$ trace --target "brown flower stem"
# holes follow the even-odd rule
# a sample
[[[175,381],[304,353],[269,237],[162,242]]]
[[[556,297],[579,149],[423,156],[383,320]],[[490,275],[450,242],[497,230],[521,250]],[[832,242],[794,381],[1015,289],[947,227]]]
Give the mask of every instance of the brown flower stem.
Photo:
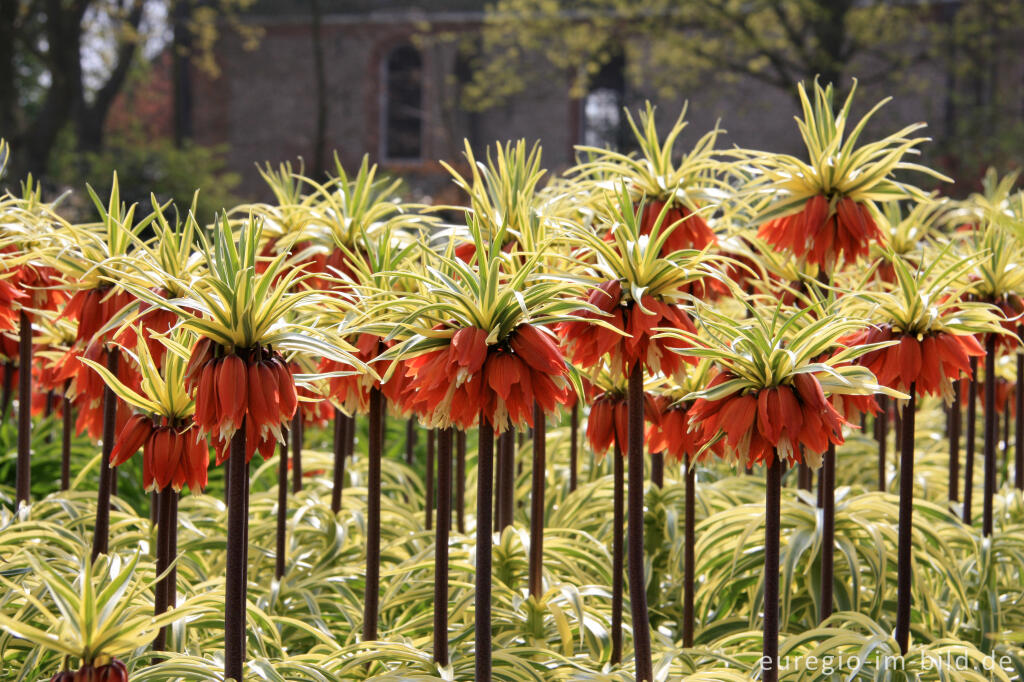
[[[653,485],[659,488],[664,487],[664,453],[660,451],[651,453],[651,481]]]
[[[446,666],[449,660],[448,645],[448,585],[449,533],[451,514],[452,460],[452,441],[453,431],[450,427],[438,431],[437,456],[438,485],[436,537],[435,546],[434,617],[434,642],[433,659],[439,666]]]
[[[9,407],[11,402],[14,374],[16,370],[14,363],[8,361],[3,364],[2,396],[0,396],[0,413],[5,421],[6,420]]]
[[[807,491],[811,491],[813,486],[813,474],[809,466],[802,460],[798,463],[797,480],[797,484],[799,489]]]
[[[962,419],[960,402],[961,398],[961,380],[952,381],[953,391],[953,399],[949,409],[949,422],[948,435],[949,457],[948,500],[953,503],[959,501],[959,451],[961,436],[961,427]]]
[[[830,442],[822,462],[820,485],[823,496],[822,515],[822,535],[820,568],[821,572],[821,591],[819,609],[819,623],[832,616],[833,606],[834,547],[835,511],[835,476],[836,454],[835,445]]]
[[[1001,477],[1004,483],[1009,483],[1009,444],[1011,404],[1011,400],[1007,396],[1004,405],[1002,424],[1003,427],[1001,445],[1002,460],[1001,469]]]
[[[70,486],[70,464],[71,442],[74,420],[73,420],[71,399],[67,396],[70,385],[70,380],[65,383],[62,411],[61,467],[61,490],[64,491],[68,490]]]
[[[984,487],[982,532],[984,537],[991,537],[993,530],[993,505],[996,487],[996,464],[997,416],[995,390],[996,386],[995,366],[996,354],[996,335],[991,333],[986,336],[985,377],[984,389],[985,393],[984,426]]]
[[[880,407],[880,411],[876,417],[876,436],[878,443],[878,490],[884,492],[886,489],[887,467],[886,462],[887,456],[889,400],[886,396],[880,396],[878,400]]]
[[[334,464],[333,469],[331,505],[332,512],[336,514],[340,512],[345,475],[345,448],[346,430],[352,426],[349,417],[335,407],[333,425],[333,440],[332,447]]]
[[[545,498],[546,450],[546,424],[544,411],[540,403],[535,402],[533,409],[533,459],[531,475],[530,546],[529,555],[529,594],[539,601],[543,595],[542,575],[543,553],[543,538]]]
[[[32,343],[33,330],[31,320],[27,312],[22,308],[19,315],[19,352],[18,419],[16,472],[16,497],[15,508],[30,503],[31,469],[31,442],[32,356],[33,352]]]
[[[976,444],[976,421],[978,381],[978,362],[976,357],[971,357],[970,362],[972,379],[968,383],[968,394],[965,455],[964,474],[964,486],[962,520],[969,527],[972,523],[973,491],[973,476]]]
[[[405,459],[407,465],[411,466],[414,461],[415,448],[417,441],[416,417],[411,417],[407,420],[406,427],[406,436]]]
[[[291,430],[292,492],[298,494],[302,489],[303,483],[302,478],[303,474],[302,461],[301,457],[304,444],[304,428],[301,405],[297,410],[292,421]]]
[[[628,524],[628,569],[630,600],[633,630],[634,652],[637,681],[653,682],[653,667],[650,629],[644,572],[644,451],[643,430],[644,424],[643,367],[637,363],[630,374],[628,392],[628,502],[627,506]]]
[[[117,406],[117,399],[110,386],[105,386],[103,394],[102,455],[97,502],[97,507],[92,552],[93,561],[101,554],[106,554],[108,550],[109,523],[111,488],[113,472],[110,466],[110,455],[114,446]],[[107,368],[110,373],[117,377],[118,355],[117,350],[107,350]]]
[[[476,682],[491,682],[492,677],[491,628],[491,584],[492,562],[491,508],[494,459],[494,429],[481,413],[478,440],[478,459],[477,492],[475,600],[474,604],[475,678]]]
[[[227,464],[228,491],[227,546],[227,560],[225,580],[225,679],[242,680],[244,662],[246,657],[246,592],[248,533],[247,519],[248,467],[246,461],[246,432],[244,422],[236,431],[231,440],[229,458]]]
[[[456,434],[457,453],[456,458],[456,506],[457,528],[459,533],[465,533],[465,485],[466,463],[466,433],[459,429]]]
[[[570,460],[569,483],[569,491],[571,492],[576,490],[578,483],[578,436],[579,414],[579,400],[572,407],[570,419]]]
[[[369,441],[368,445],[367,558],[364,605],[363,642],[377,640],[377,622],[379,611],[380,558],[381,534],[380,520],[381,502],[381,465],[383,449],[383,417],[385,409],[385,399],[380,388],[375,385],[370,392],[368,434]]]
[[[761,661],[762,681],[767,682],[777,682],[779,665],[778,655],[779,625],[779,567],[780,545],[781,503],[781,482],[783,466],[776,450],[766,472],[766,498],[764,579],[763,632],[763,652]]]
[[[695,463],[691,461],[686,464],[686,479],[685,483],[686,495],[684,517],[684,583],[683,606],[684,610],[683,621],[683,646],[689,648],[693,646],[695,625],[694,605],[695,587],[695,488],[696,470]]]
[[[156,551],[155,571],[158,576],[166,571],[168,563],[167,548],[168,550],[167,537],[169,525],[168,521],[170,514],[169,507],[170,487],[156,492],[157,502],[157,517],[156,524],[157,534],[155,547]],[[167,581],[161,578],[154,587],[154,616],[158,616],[166,611],[167,603]],[[154,651],[162,651],[166,649],[166,628],[160,628],[153,642],[152,647]]]
[[[624,524],[625,486],[624,457],[616,438],[613,455],[613,508],[612,553],[613,572],[612,577],[612,597],[611,632],[612,642],[611,663],[616,664],[621,662],[622,650],[622,626],[624,582]]]
[[[1024,439],[1024,353],[1017,352],[1015,396],[1015,487],[1019,490],[1024,490],[1024,448],[1021,443]],[[1024,336],[1024,326],[1017,326],[1018,337]]]
[[[432,520],[434,504],[434,481],[435,457],[436,429],[429,429],[427,435],[425,479],[425,502],[424,506],[425,512],[425,530],[432,530]]]
[[[895,638],[900,647],[901,654],[906,655],[909,645],[911,605],[912,557],[912,528],[915,440],[916,384],[911,384],[908,392],[910,397],[903,411],[900,468],[897,573],[897,608]]]
[[[288,453],[289,431],[285,427],[282,434],[284,439],[279,446],[279,455],[278,478],[276,532],[275,575],[276,580],[281,580],[285,572],[287,521],[288,475]]]

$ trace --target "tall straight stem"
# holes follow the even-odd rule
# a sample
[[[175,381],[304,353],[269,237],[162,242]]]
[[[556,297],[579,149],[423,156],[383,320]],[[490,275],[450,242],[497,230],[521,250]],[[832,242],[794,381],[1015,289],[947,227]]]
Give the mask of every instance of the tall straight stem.
[[[334,412],[334,423],[332,449],[334,462],[332,484],[331,507],[333,513],[337,514],[341,508],[342,496],[345,474],[345,450],[346,430],[352,426],[349,417],[335,407]]]
[[[881,396],[877,399],[880,405],[880,411],[876,417],[876,435],[878,443],[878,490],[884,492],[886,489],[887,467],[886,463],[887,457],[889,401],[889,397]]]
[[[494,428],[481,413],[478,440],[478,456],[476,518],[476,561],[474,617],[475,663],[475,681],[480,682],[492,682],[491,624],[492,522],[492,488],[494,461]]]
[[[761,662],[762,678],[763,682],[777,682],[779,665],[778,652],[779,628],[779,576],[782,464],[777,452],[773,452],[772,463],[767,467],[766,476],[765,556],[764,565],[763,652]]]
[[[72,412],[72,406],[71,401],[67,394],[70,384],[69,380],[65,385],[64,395],[62,399],[62,428],[61,451],[61,490],[64,491],[68,490],[70,486],[70,464],[71,438],[74,422]]]
[[[819,607],[819,623],[832,615],[834,560],[835,497],[835,474],[836,456],[835,445],[830,442],[823,459],[820,483],[823,497],[822,514],[821,575],[821,595]]]
[[[411,417],[407,419],[406,428],[406,441],[405,456],[406,464],[410,466],[413,464],[416,444],[417,440],[416,417]]]
[[[903,411],[901,445],[899,503],[897,573],[897,611],[895,637],[902,654],[906,655],[909,645],[911,604],[912,560],[912,528],[915,443],[916,385],[912,383],[908,392],[910,397]]]
[[[968,527],[972,522],[973,494],[973,478],[976,444],[976,421],[978,378],[978,362],[976,357],[970,358],[971,378],[968,384],[968,394],[964,477],[964,486],[962,520]]]
[[[996,487],[997,410],[995,393],[996,383],[995,369],[996,353],[996,335],[991,333],[986,336],[985,379],[984,387],[985,395],[984,426],[984,479],[983,524],[982,532],[984,537],[991,537],[993,530],[993,505]]]
[[[1019,490],[1024,490],[1024,442],[1024,393],[1024,353],[1018,351],[1016,358],[1015,413],[1015,487]],[[1024,326],[1017,326],[1018,337],[1024,336]]]
[[[292,450],[291,454],[292,468],[292,492],[296,494],[302,490],[303,483],[302,479],[303,475],[303,471],[301,455],[304,444],[304,428],[301,404],[295,414],[292,421],[291,432]]]
[[[158,576],[166,570],[168,564],[167,545],[168,522],[170,514],[169,505],[171,488],[168,487],[157,492],[157,505],[156,526],[157,530],[156,545],[156,556],[155,569]],[[167,607],[167,581],[161,578],[154,587],[154,616],[158,616],[165,612]],[[160,628],[152,645],[153,651],[163,651],[166,647],[166,627]]]
[[[434,481],[436,429],[429,429],[427,436],[425,483],[425,530],[432,530],[432,517],[434,505]]]
[[[288,476],[288,430],[284,428],[283,441],[279,447],[279,454],[277,502],[275,568],[275,576],[278,581],[284,576],[285,571],[287,520]]]
[[[26,311],[22,309],[19,316],[19,393],[16,474],[16,498],[15,507],[30,503],[31,469],[31,431],[32,341],[33,332],[31,319]]]
[[[225,667],[224,676],[239,681],[243,679],[243,669],[246,653],[246,591],[248,534],[247,519],[248,468],[246,460],[246,432],[244,421],[232,438],[227,466],[228,488],[227,548],[225,586]]]
[[[952,381],[953,389],[953,399],[949,411],[949,422],[948,435],[949,459],[948,501],[953,502],[959,501],[959,451],[961,436],[961,425],[962,421],[961,408],[961,380]]]
[[[693,646],[695,625],[694,618],[695,572],[695,465],[691,459],[686,465],[684,527],[684,554],[683,635],[683,646],[688,648]]]
[[[625,505],[625,461],[620,445],[616,439],[613,455],[613,508],[612,553],[613,570],[612,581],[612,612],[611,616],[612,642],[611,663],[616,664],[621,662],[622,650],[622,626],[624,583],[624,527]]]
[[[529,594],[539,601],[543,594],[542,578],[544,511],[545,507],[546,443],[546,424],[544,411],[539,402],[535,402],[533,410],[533,459],[531,477],[530,547],[529,556]]]
[[[380,557],[381,535],[381,463],[383,448],[383,417],[385,406],[385,399],[380,388],[375,386],[371,389],[369,398],[368,443],[367,558],[364,604],[363,641],[373,641],[377,639],[377,623],[379,608]]]
[[[578,482],[578,436],[579,414],[579,399],[572,407],[570,418],[570,460],[569,483],[569,491],[572,492],[577,488]]]
[[[512,525],[513,521],[515,504],[515,486],[516,482],[515,459],[517,447],[517,431],[511,428],[501,435],[504,440],[504,450],[505,454],[503,462],[504,470],[502,474],[501,509],[502,520],[498,531]]]
[[[637,363],[630,374],[628,390],[628,501],[627,509],[628,519],[628,571],[636,672],[637,681],[653,682],[653,667],[650,630],[644,573],[644,452],[643,429],[644,425],[643,366]]]
[[[447,666],[449,657],[448,648],[448,582],[449,534],[451,515],[452,463],[452,440],[453,432],[450,427],[438,431],[437,456],[438,484],[435,554],[434,609],[434,646],[433,659],[439,666]]]
[[[651,453],[651,481],[653,485],[659,488],[664,487],[664,453],[661,451]]]
[[[110,466],[110,455],[114,446],[117,406],[117,398],[108,384],[104,389],[103,396],[102,459],[100,466],[100,475],[92,555],[94,561],[101,554],[106,554],[108,550],[109,522],[111,488],[113,473]],[[107,351],[107,369],[112,375],[117,376],[118,352],[112,349]]]
[[[466,432],[460,429],[456,434],[456,479],[455,483],[456,491],[456,508],[457,528],[459,533],[465,533],[465,485],[466,463]]]

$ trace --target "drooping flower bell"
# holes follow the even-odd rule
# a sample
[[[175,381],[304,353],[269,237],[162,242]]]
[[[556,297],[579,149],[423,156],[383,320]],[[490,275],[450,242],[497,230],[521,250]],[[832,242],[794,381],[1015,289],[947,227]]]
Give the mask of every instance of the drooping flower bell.
[[[808,263],[828,267],[837,261],[842,254],[848,261],[868,256],[872,244],[882,240],[883,234],[867,206],[848,197],[840,197],[832,201],[826,196],[818,195],[811,198],[795,213],[770,220],[759,227],[758,235],[780,250],[789,250],[800,259],[806,257]]]
[[[961,335],[940,331],[923,334],[907,334],[898,332],[889,324],[882,324],[849,336],[843,341],[848,345],[854,346],[891,341],[899,341],[894,345],[868,352],[859,359],[859,363],[871,370],[881,384],[907,391],[913,383],[920,394],[940,395],[947,398],[952,396],[952,381],[959,379],[961,375],[971,378],[970,357],[984,357],[985,350],[973,335]]]
[[[604,391],[592,400],[585,433],[588,442],[595,453],[604,454],[614,445],[618,445],[621,453],[628,452],[628,403],[624,389]],[[650,438],[651,431],[662,427],[661,416],[656,400],[652,394],[645,392],[644,397],[645,438]]]
[[[524,323],[517,326],[504,344],[493,346],[487,344],[487,331],[466,326],[455,331],[448,346],[406,360],[409,393],[406,404],[428,424],[440,427],[455,425],[463,429],[469,429],[482,414],[498,433],[520,424],[533,425],[533,404],[538,402],[546,412],[552,412],[560,404],[567,404],[573,394],[567,380],[568,370],[552,337],[531,324]]]
[[[123,662],[117,659],[112,659],[109,663],[102,665],[87,664],[75,671],[62,671],[57,673],[51,678],[51,682],[128,682],[129,678],[126,666]]]
[[[136,414],[130,417],[120,432],[111,455],[111,466],[119,466],[128,460],[141,447],[143,451],[143,483],[146,491],[163,490],[170,486],[179,493],[186,484],[193,492],[200,492],[206,487],[209,462],[209,451],[206,441],[197,437],[190,422],[179,426],[165,423],[154,424],[154,420],[146,415]]]
[[[195,423],[201,432],[209,435],[217,451],[219,464],[227,455],[231,439],[237,430],[246,426],[247,460],[258,450],[265,459],[273,455],[276,441],[282,440],[281,426],[293,417],[297,408],[297,394],[294,380],[283,357],[278,352],[259,346],[247,351],[236,349],[233,353],[205,337],[198,341],[187,366],[184,377],[186,389],[195,395]]]

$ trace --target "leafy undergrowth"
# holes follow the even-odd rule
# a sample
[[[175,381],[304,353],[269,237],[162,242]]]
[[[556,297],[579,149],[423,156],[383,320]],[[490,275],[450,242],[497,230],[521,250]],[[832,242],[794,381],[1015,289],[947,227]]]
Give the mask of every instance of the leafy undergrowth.
[[[912,647],[903,659],[894,639],[897,497],[878,491],[876,442],[856,433],[840,451],[837,471],[835,597],[839,611],[823,624],[817,623],[821,517],[811,494],[796,490],[795,472],[789,474],[782,505],[782,680],[855,679],[1021,679],[1024,674],[1024,581],[1024,499],[1007,485],[997,499],[997,530],[991,542],[960,522],[946,502],[946,446],[941,408],[930,404],[919,417],[914,546]],[[474,464],[472,436],[468,451],[465,532],[452,529],[449,597],[451,666],[432,664],[433,533],[425,529],[423,475],[400,460],[404,428],[392,423],[384,477],[380,642],[361,642],[365,556],[365,455],[348,462],[342,512],[330,512],[331,454],[325,452],[327,433],[314,428],[306,438],[304,490],[289,497],[287,571],[283,581],[274,580],[277,460],[253,465],[249,557],[249,676],[261,680],[470,680],[473,672]],[[610,464],[581,451],[579,489],[568,492],[568,429],[549,430],[544,576],[546,592],[539,602],[527,597],[529,439],[520,447],[515,524],[497,539],[494,551],[494,671],[499,680],[632,680],[628,600],[625,661],[610,665],[612,490]],[[759,471],[747,476],[719,465],[698,471],[696,645],[682,649],[683,516],[684,488],[678,467],[668,465],[664,489],[647,489],[647,571],[657,679],[745,680],[755,676],[759,661],[764,485]],[[91,458],[68,493],[51,493],[14,516],[10,490],[0,489],[0,617],[55,633],[68,622],[55,581],[79,589],[91,545],[97,456]],[[188,603],[189,616],[173,625],[168,648],[179,653],[154,656],[146,639],[127,660],[133,681],[221,680],[226,513],[218,477],[205,495],[183,497],[179,513],[178,604]],[[111,520],[110,557],[91,569],[113,581],[119,567],[136,566],[123,592],[131,608],[146,615],[153,606],[155,532],[149,519],[148,499],[124,473]],[[46,680],[60,667],[60,658],[8,633],[0,635],[3,680]],[[38,435],[35,483],[43,487],[54,448]]]

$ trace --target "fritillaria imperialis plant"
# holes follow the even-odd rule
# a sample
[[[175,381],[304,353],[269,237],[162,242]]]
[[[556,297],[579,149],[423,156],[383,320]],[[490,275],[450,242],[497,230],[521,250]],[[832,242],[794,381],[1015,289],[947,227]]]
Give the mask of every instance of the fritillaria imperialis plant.
[[[642,221],[644,206],[636,206],[625,185],[619,186],[617,194],[604,193],[597,203],[600,232],[576,228],[572,244],[580,249],[577,257],[589,265],[591,272],[577,276],[589,285],[588,307],[579,311],[579,319],[561,323],[557,329],[570,360],[582,368],[593,368],[607,357],[609,372],[629,378],[629,444],[628,487],[629,577],[638,679],[653,680],[647,608],[643,577],[643,408],[642,401],[644,372],[661,372],[670,377],[681,372],[685,359],[674,351],[686,347],[686,340],[656,335],[656,328],[696,329],[681,302],[690,298],[683,290],[686,285],[701,278],[724,279],[711,265],[707,253],[691,249],[663,254],[666,243],[682,222],[668,223],[669,205],[664,206],[648,230]]]
[[[533,423],[535,403],[547,414],[571,400],[570,372],[552,336],[542,328],[566,319],[579,304],[564,297],[565,283],[534,275],[543,249],[531,253],[503,252],[503,230],[496,231],[493,242],[487,243],[475,214],[469,213],[467,219],[477,255],[471,265],[451,255],[431,254],[425,272],[414,275],[421,283],[420,289],[385,305],[397,311],[395,333],[406,338],[380,356],[382,360],[403,358],[408,379],[407,405],[430,427],[480,428],[477,483],[475,648],[477,680],[491,680],[491,509],[494,434]]]
[[[894,172],[910,170],[919,171],[941,180],[950,180],[925,167],[902,160],[928,138],[909,136],[925,126],[919,123],[908,126],[877,141],[859,145],[861,136],[869,120],[889,99],[879,102],[845,135],[857,82],[837,114],[834,109],[834,91],[831,83],[823,88],[815,81],[811,99],[801,83],[798,89],[804,117],[797,120],[808,155],[807,162],[784,154],[767,154],[750,160],[759,175],[750,189],[764,195],[763,206],[758,212],[760,222],[759,235],[780,250],[790,251],[797,257],[832,273],[841,259],[851,262],[869,255],[871,245],[885,240],[876,202],[911,198],[925,200],[924,192],[893,179]]]
[[[200,434],[208,437],[218,454],[217,463],[227,460],[228,536],[225,618],[225,677],[241,680],[245,654],[248,461],[257,450],[265,458],[271,456],[282,430],[298,409],[295,382],[280,352],[292,350],[320,355],[363,367],[339,341],[313,325],[317,316],[310,309],[339,303],[319,291],[296,287],[310,275],[285,267],[286,254],[277,255],[258,273],[261,221],[252,218],[241,225],[237,240],[226,217],[216,224],[212,243],[200,232],[202,271],[185,281],[175,273],[159,272],[155,275],[167,283],[162,289],[182,292],[170,300],[133,281],[122,284],[140,300],[176,313],[182,327],[200,336],[189,354],[183,380],[195,402],[194,422]]]
[[[829,443],[842,444],[844,420],[828,400],[825,393],[871,394],[881,392],[903,395],[877,385],[873,375],[862,367],[846,364],[871,348],[853,347],[816,362],[830,351],[842,337],[863,326],[861,320],[821,315],[821,304],[791,312],[778,305],[770,315],[744,301],[748,317],[739,321],[723,313],[699,305],[698,311],[703,333],[699,336],[681,329],[664,333],[691,342],[686,354],[711,360],[715,366],[707,387],[685,397],[694,401],[688,412],[690,429],[698,432],[707,447],[721,442],[723,455],[741,465],[765,464],[767,471],[767,486],[765,536],[763,680],[778,679],[779,537],[780,487],[783,467],[805,458],[816,468]]]
[[[909,645],[910,626],[911,548],[916,399],[919,394],[941,395],[946,401],[953,397],[953,382],[963,374],[971,376],[970,358],[983,356],[985,352],[973,335],[981,333],[1003,333],[996,310],[987,303],[965,301],[961,298],[971,285],[957,285],[977,262],[980,257],[950,258],[948,248],[935,258],[929,266],[915,272],[898,257],[891,258],[897,282],[889,291],[861,290],[853,305],[869,305],[862,313],[875,324],[844,339],[848,345],[890,343],[858,357],[857,362],[873,372],[881,384],[906,392],[910,396],[902,412],[900,475],[899,554],[898,558],[896,639],[905,654]]]

